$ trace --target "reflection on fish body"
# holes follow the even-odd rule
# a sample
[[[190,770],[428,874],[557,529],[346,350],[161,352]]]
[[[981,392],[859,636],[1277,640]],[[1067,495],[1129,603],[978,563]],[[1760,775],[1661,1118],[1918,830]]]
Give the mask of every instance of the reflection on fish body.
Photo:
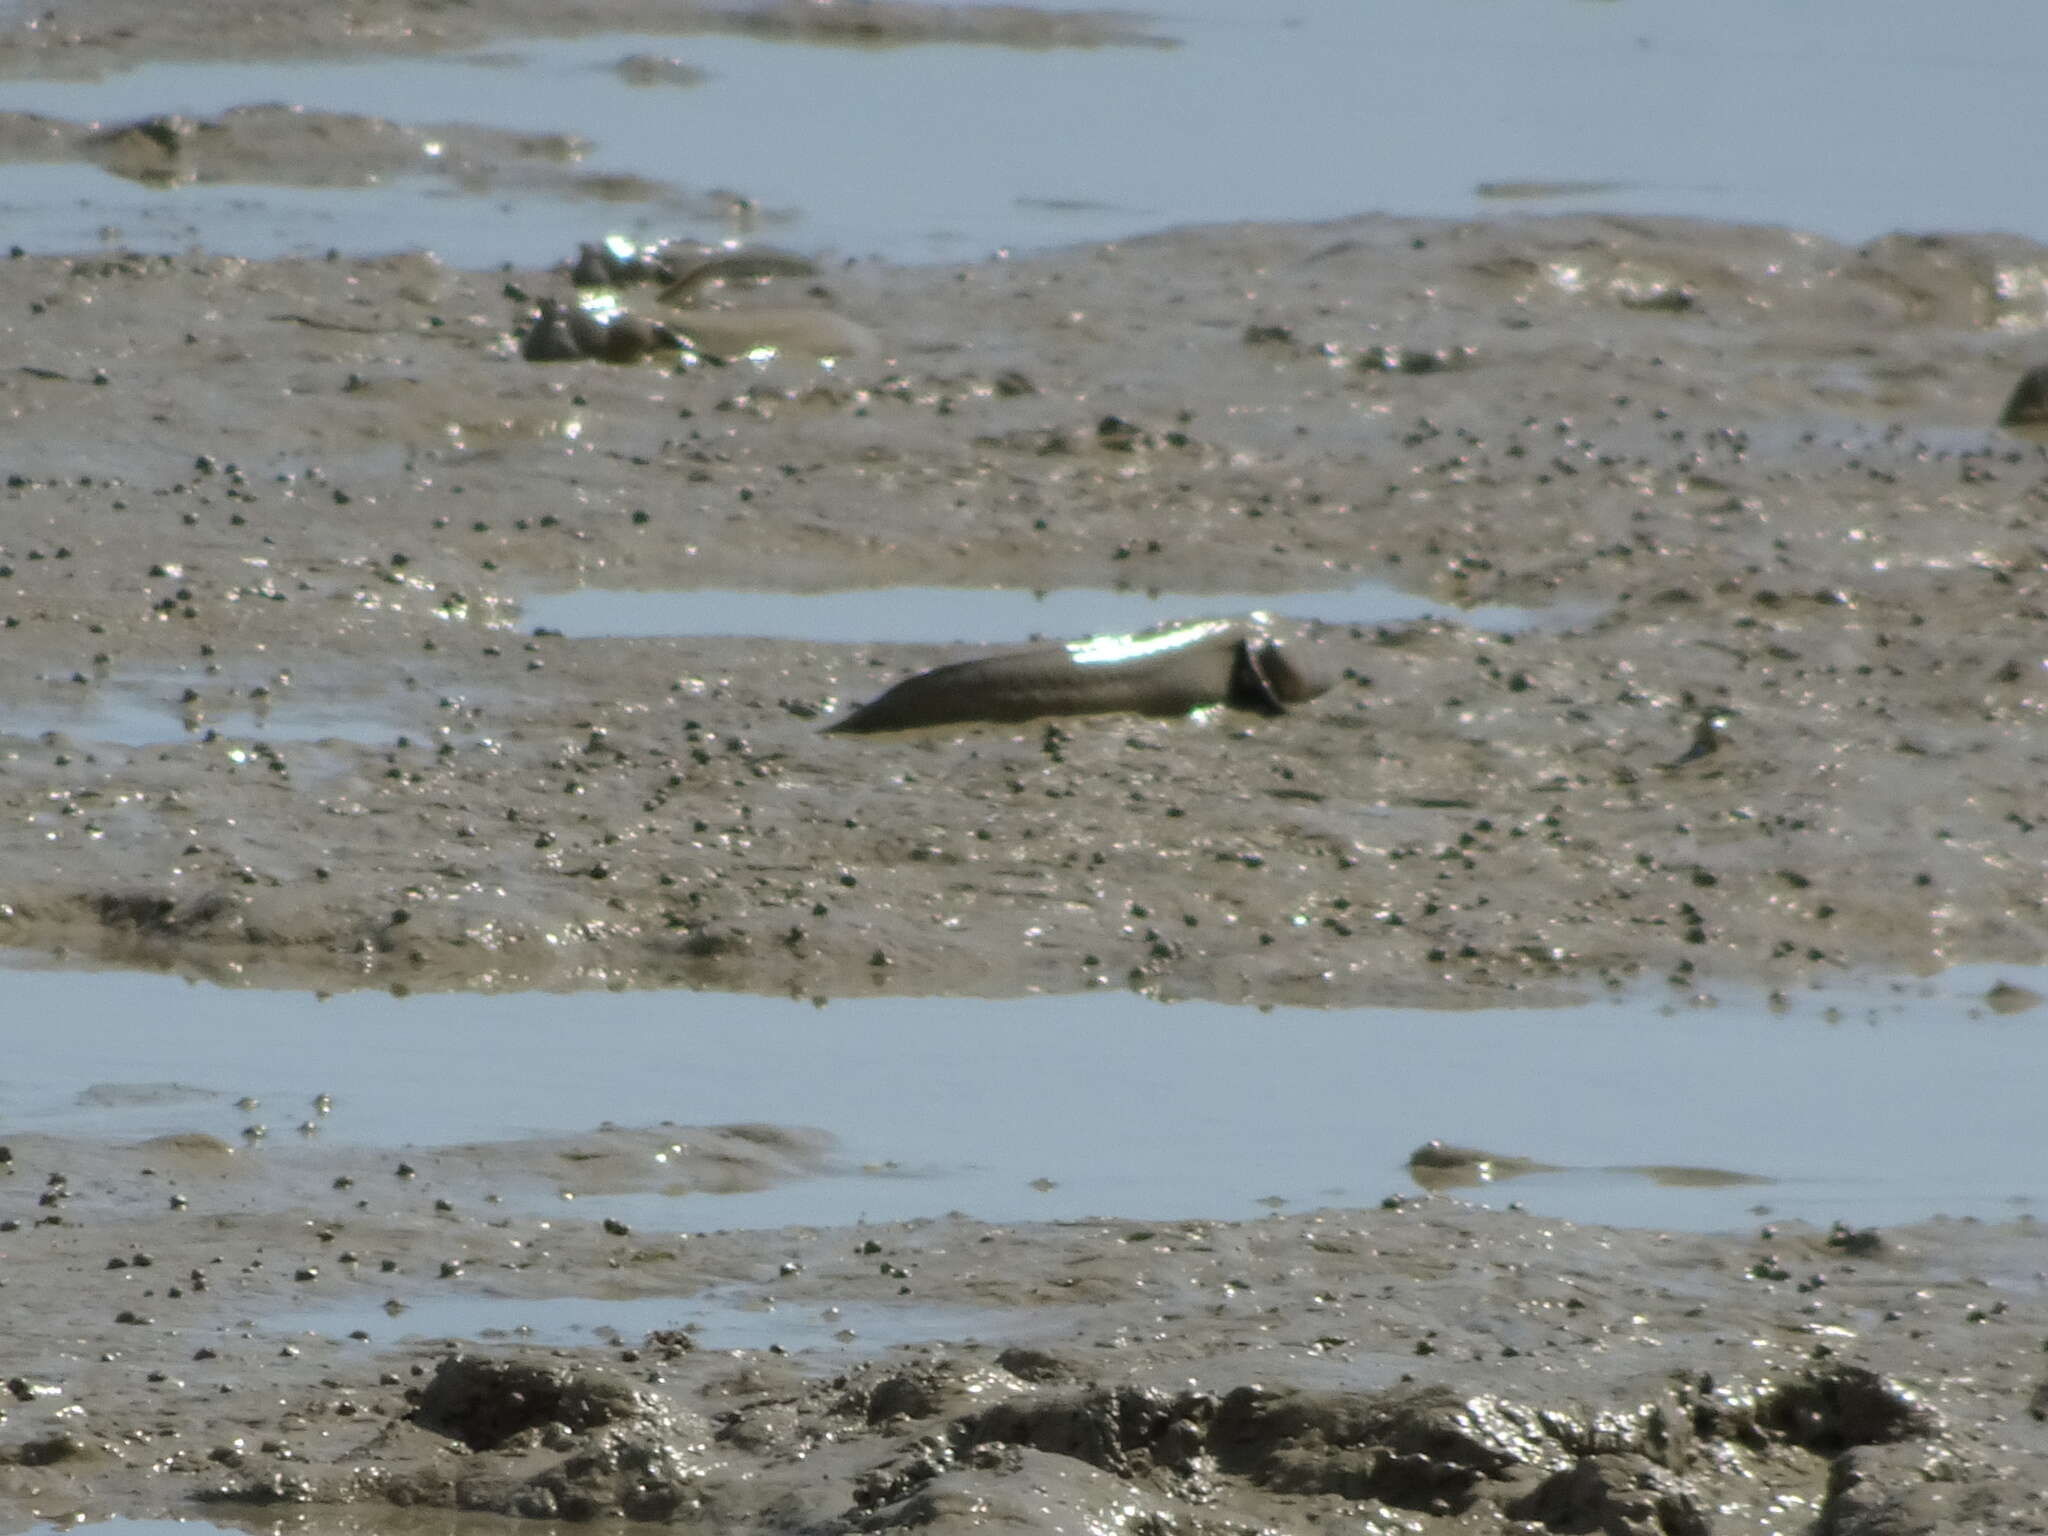
[[[1006,653],[948,664],[914,675],[825,729],[832,732],[862,733],[975,722],[1017,722],[1045,716],[1127,712],[1155,716],[1179,715],[1221,704],[1272,716],[1327,691],[1331,681],[1314,673],[1267,632],[1261,615],[1249,621],[1215,620]]]

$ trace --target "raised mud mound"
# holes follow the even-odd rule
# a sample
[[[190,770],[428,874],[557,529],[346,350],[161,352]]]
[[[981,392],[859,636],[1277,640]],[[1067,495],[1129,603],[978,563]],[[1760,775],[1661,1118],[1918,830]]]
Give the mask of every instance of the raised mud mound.
[[[1936,1417],[1899,1384],[1858,1366],[1819,1366],[1787,1381],[1723,1388],[1677,1375],[1632,1412],[1598,1412],[1573,1401],[1543,1404],[1431,1383],[1360,1393],[1241,1386],[1223,1394],[1095,1383],[1045,1389],[999,1364],[872,1368],[701,1419],[632,1384],[616,1370],[463,1354],[446,1357],[414,1396],[410,1422],[445,1443],[439,1455],[394,1476],[313,1477],[283,1484],[273,1475],[215,1485],[209,1499],[320,1503],[382,1497],[398,1504],[543,1519],[743,1522],[771,1503],[793,1530],[908,1530],[975,1508],[1012,1508],[1032,1528],[1057,1528],[1059,1509],[1090,1522],[1123,1510],[1142,1531],[1227,1531],[1275,1519],[1396,1516],[1449,1524],[1519,1522],[1546,1530],[1630,1536],[1705,1536],[1733,1488],[1764,1489],[1793,1506],[1811,1496],[1823,1532],[1914,1530],[1896,1522],[1938,1465],[1956,1478]],[[1027,1368],[1046,1359],[1035,1351],[1006,1351]],[[793,1453],[809,1474],[788,1476]],[[1865,1453],[1913,1447],[1909,1457]]]
[[[412,1417],[414,1423],[478,1451],[497,1450],[518,1437],[537,1435],[544,1441],[557,1436],[572,1436],[645,1416],[649,1406],[630,1386],[594,1373],[548,1368],[533,1364],[457,1355],[444,1361],[418,1399]]]

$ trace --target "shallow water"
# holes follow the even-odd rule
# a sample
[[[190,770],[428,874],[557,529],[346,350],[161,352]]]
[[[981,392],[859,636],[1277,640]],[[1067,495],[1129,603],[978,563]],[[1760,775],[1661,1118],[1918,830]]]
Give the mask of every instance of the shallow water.
[[[1203,594],[1071,588],[1040,592],[1011,589],[908,587],[803,594],[714,590],[633,591],[597,588],[536,596],[520,604],[528,624],[585,637],[764,635],[827,643],[1006,643],[1042,636],[1070,637],[1123,632],[1196,616],[1241,615],[1256,611],[1339,624],[1383,625],[1436,616],[1487,632],[1566,628],[1598,617],[1597,606],[1565,603],[1552,608],[1481,607],[1460,611],[1378,582],[1329,591],[1271,594]]]
[[[841,1139],[837,1173],[747,1194],[583,1198],[579,1215],[616,1215],[642,1229],[695,1230],[906,1219],[960,1209],[991,1222],[1109,1215],[1250,1217],[1279,1204],[1367,1203],[1414,1188],[1405,1160],[1431,1138],[1561,1166],[1465,1194],[1576,1220],[1708,1230],[1744,1227],[1760,1214],[1888,1225],[1935,1215],[2005,1218],[2048,1200],[2048,1162],[2039,1157],[2038,1085],[2048,1073],[2048,1034],[2035,1011],[2000,1014],[1985,998],[1999,978],[2048,991],[2048,973],[1963,967],[1934,980],[1680,1007],[1655,991],[1568,1008],[1487,1011],[1244,1009],[1107,992],[998,1001],[892,997],[813,1003],[747,995],[683,992],[329,997],[222,989],[157,975],[21,970],[9,974],[10,1012],[19,1019],[95,1018],[93,1031],[21,1029],[0,1098],[0,1121],[18,1130],[130,1138],[199,1129],[231,1140],[254,1116],[285,1130],[318,1092],[334,1095],[320,1137],[376,1146],[440,1144],[623,1124],[769,1122],[820,1127]],[[1674,1187],[1625,1170],[1646,1164],[1729,1170],[1775,1181],[1768,1186]],[[106,1093],[103,1085],[169,1083],[192,1092]]]
[[[478,56],[357,63],[154,65],[96,82],[0,82],[0,107],[117,122],[160,111],[205,114],[264,100],[421,119],[570,132],[596,141],[586,169],[740,192],[762,209],[794,214],[773,235],[805,247],[922,261],[1109,238],[1195,221],[1334,217],[1370,210],[1453,216],[1577,208],[1787,223],[1852,241],[1900,228],[2000,228],[2048,238],[2048,204],[2013,196],[2014,134],[2048,62],[2048,14],[2030,0],[1984,0],[1963,29],[1943,7],[1899,7],[1877,28],[1854,0],[1555,6],[1305,0],[1271,12],[1220,0],[1182,0],[1155,19],[1182,47],[1038,51],[955,45],[860,50],[710,36],[505,40]],[[364,191],[237,186],[148,190],[82,166],[2,166],[0,182],[11,239],[38,250],[91,249],[102,241],[173,251],[194,242],[255,257],[292,249],[429,247],[460,264],[553,261],[602,227],[675,234],[676,213],[492,186],[469,190],[433,173]],[[699,86],[629,87],[612,66],[640,52],[679,57],[710,76]]]
[[[223,701],[194,708],[179,701],[180,682],[175,688],[158,682],[126,679],[87,687],[67,686],[30,701],[0,706],[0,733],[28,737],[54,732],[77,741],[144,745],[204,739],[207,735],[269,742],[315,742],[335,739],[363,744],[392,739],[402,725],[402,715],[366,685],[347,690],[309,689],[280,694],[274,701]]]
[[[261,1320],[261,1326],[273,1332],[345,1338],[359,1331],[381,1346],[401,1340],[484,1339],[498,1334],[541,1345],[573,1346],[622,1340],[636,1344],[652,1330],[689,1330],[698,1348],[799,1351],[824,1356],[863,1354],[927,1340],[1018,1339],[1034,1332],[1032,1315],[1022,1311],[930,1303],[806,1302],[763,1304],[755,1287],[746,1291],[713,1289],[690,1296],[513,1298],[468,1295],[418,1299],[394,1314],[368,1298],[281,1312]]]

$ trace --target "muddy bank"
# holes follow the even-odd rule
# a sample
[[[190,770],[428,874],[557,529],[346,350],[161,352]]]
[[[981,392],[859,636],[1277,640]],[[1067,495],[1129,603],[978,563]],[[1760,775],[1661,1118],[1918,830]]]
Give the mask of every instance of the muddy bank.
[[[674,220],[713,224],[743,207],[753,223],[773,223],[777,216],[735,193],[691,193],[645,178],[578,169],[592,145],[570,133],[500,131],[461,124],[403,123],[380,117],[266,104],[238,107],[209,118],[167,114],[120,122],[77,121],[19,112],[0,113],[0,160],[22,164],[87,163],[146,186],[244,185],[365,188],[409,177],[432,178],[454,196],[541,194],[605,204],[641,203]]]
[[[1167,1221],[1004,1227],[968,1219],[761,1234],[692,1231],[694,1199],[661,1231],[587,1221],[417,1149],[217,1148],[198,1160],[180,1137],[131,1146],[19,1139],[0,1168],[8,1306],[39,1325],[15,1340],[0,1447],[0,1509],[9,1518],[200,1513],[229,1524],[303,1516],[343,1528],[460,1510],[559,1521],[614,1515],[714,1529],[882,1530],[989,1518],[1046,1530],[1120,1516],[1152,1528],[1227,1531],[1346,1519],[1427,1531],[1492,1528],[1696,1533],[1754,1522],[1832,1531],[2037,1528],[2042,1479],[2039,1238],[2033,1227],[1942,1223],[1894,1231],[1785,1228],[1720,1239],[1584,1228],[1434,1199],[1237,1223]],[[407,1318],[457,1299],[512,1324],[525,1301],[577,1296],[595,1336],[468,1341],[418,1333]],[[655,1295],[674,1298],[672,1324],[607,1337],[608,1306]],[[672,1136],[761,1148],[770,1167],[805,1138],[757,1129]],[[763,1344],[722,1346],[721,1318],[739,1313]],[[802,1348],[775,1344],[776,1317]]]
[[[160,60],[336,59],[425,55],[473,49],[521,38],[616,33],[677,36],[706,33],[864,47],[941,43],[1040,48],[1170,45],[1170,40],[1134,14],[1105,10],[1048,11],[1017,6],[928,4],[909,0],[841,7],[786,0],[730,5],[683,0],[494,0],[487,6],[448,7],[429,0],[399,0],[362,12],[304,1],[232,0],[207,8],[207,26],[143,0],[72,0],[58,11],[30,4],[0,27],[0,77],[90,78]]]
[[[1376,218],[1337,225],[1214,229],[963,269],[833,268],[820,300],[882,338],[880,358],[726,366],[526,364],[517,336],[563,273],[450,271],[425,254],[362,262],[147,258],[0,261],[9,436],[0,514],[8,740],[0,754],[5,942],[296,984],[619,981],[827,993],[1127,986],[1242,1000],[1477,1002],[1639,973],[1777,980],[2040,956],[2045,460],[1989,423],[2042,343],[2048,250],[2003,237],[1895,238],[1858,251],[1779,231],[1580,218],[1466,226]],[[1452,603],[1593,603],[1605,615],[1572,630],[1504,636],[1442,623],[1286,635],[1336,690],[1278,719],[1155,720],[1116,716],[857,738],[820,729],[912,670],[972,654],[958,647],[812,645],[799,637],[615,641],[518,632],[519,595],[574,586],[1116,585],[1287,592],[1373,577]],[[339,699],[356,724],[307,742],[292,711]],[[143,731],[102,724],[120,699],[159,711]]]

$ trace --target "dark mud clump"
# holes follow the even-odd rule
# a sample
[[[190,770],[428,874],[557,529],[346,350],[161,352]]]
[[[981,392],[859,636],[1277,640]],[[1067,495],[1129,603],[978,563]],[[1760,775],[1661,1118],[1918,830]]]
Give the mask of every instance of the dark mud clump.
[[[1241,1386],[1225,1394],[1097,1384],[1047,1395],[1011,1374],[942,1361],[846,1389],[843,1379],[771,1395],[702,1419],[677,1411],[667,1394],[636,1389],[614,1368],[459,1355],[443,1359],[414,1399],[411,1424],[492,1458],[479,1469],[402,1467],[377,1482],[319,1473],[293,1485],[304,1503],[380,1498],[394,1503],[544,1519],[738,1517],[770,1507],[806,1507],[809,1520],[879,1530],[918,1525],[956,1498],[1009,1497],[1038,1485],[1044,1467],[1070,1465],[1098,1500],[1134,1499],[1163,1523],[1213,1509],[1250,1521],[1286,1509],[1318,1515],[1395,1513],[1463,1526],[1471,1518],[1534,1520],[1550,1529],[1700,1536],[1731,1472],[1786,1494],[1825,1485],[1844,1510],[1872,1503],[1874,1463],[1859,1447],[1919,1440],[1923,1458],[1933,1450],[1937,1426],[1899,1386],[1864,1370],[1810,1372],[1768,1393],[1757,1415],[1717,1418],[1680,1382],[1633,1412],[1599,1414],[1574,1401],[1532,1402],[1436,1384],[1361,1393]],[[219,1483],[205,1493],[215,1503],[275,1498],[274,1478]],[[801,1445],[815,1475],[795,1485],[773,1465]],[[971,1394],[999,1399],[985,1409],[957,1412]],[[1830,1404],[1819,1438],[1810,1405]],[[754,1469],[735,1478],[735,1457]]]
[[[574,1435],[645,1416],[650,1406],[626,1383],[587,1372],[553,1369],[527,1363],[457,1355],[443,1361],[417,1397],[411,1421],[479,1451],[496,1450],[515,1437],[533,1433]]]

